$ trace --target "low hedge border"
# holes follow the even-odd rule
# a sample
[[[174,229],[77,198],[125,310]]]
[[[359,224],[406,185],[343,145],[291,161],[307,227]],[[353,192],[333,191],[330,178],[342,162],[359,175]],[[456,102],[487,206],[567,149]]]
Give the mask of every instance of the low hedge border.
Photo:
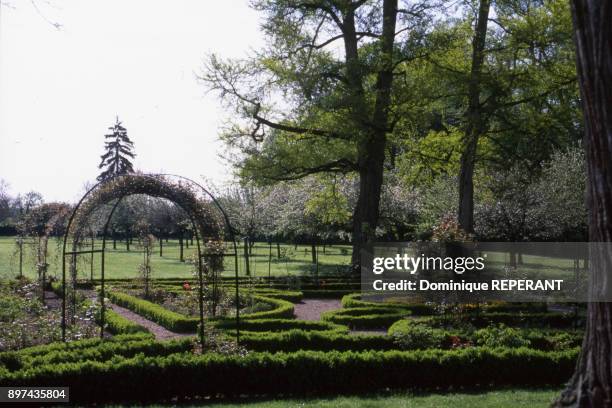
[[[69,342],[56,342],[48,344],[29,347],[16,351],[0,353],[0,356],[10,353],[17,353],[21,355],[34,356],[41,355],[57,351],[71,351],[76,352],[85,349],[98,347],[102,343],[107,343],[126,342],[145,339],[154,339],[154,335],[147,333],[139,333],[137,334],[132,334],[118,335],[107,339],[93,338],[86,339]]]
[[[240,344],[250,350],[257,351],[280,352],[292,352],[300,350],[316,350],[323,351],[338,350],[342,351],[389,350],[398,349],[394,342],[392,337],[381,335],[351,335],[347,333],[332,331],[308,331],[297,329],[293,329],[279,332],[241,332]]]
[[[338,324],[346,325],[355,329],[386,329],[395,322],[411,314],[411,312],[407,310],[395,308],[371,307],[358,307],[360,308],[341,309],[328,311],[321,314],[321,320],[328,321]]]
[[[243,320],[268,319],[286,319],[294,317],[294,304],[286,300],[270,298],[266,296],[254,295],[253,300],[269,304],[275,307],[271,310],[245,314],[239,316]]]
[[[121,315],[110,309],[106,309],[104,323],[105,321],[105,329],[112,334],[116,335],[119,334],[146,333],[150,331],[142,326],[132,321],[127,319]]]
[[[168,310],[161,305],[120,292],[111,291],[107,291],[108,298],[114,303],[120,306],[125,307],[140,315],[161,325],[169,330],[180,333],[195,333],[199,322],[198,317],[190,317]],[[240,316],[243,321],[255,319],[259,319],[274,318],[278,319],[294,317],[294,307],[293,303],[283,300],[260,296],[253,296],[254,300],[272,305],[274,309],[258,312],[245,314]],[[223,319],[226,320],[234,320],[232,319]]]
[[[0,373],[0,386],[70,386],[72,404],[123,402],[139,403],[173,401],[196,397],[219,396],[275,395],[350,394],[399,389],[453,389],[510,386],[558,386],[564,383],[573,371],[579,350],[575,349],[561,352],[546,352],[523,348],[511,349],[470,348],[457,350],[338,352],[299,351],[292,353],[250,353],[245,356],[210,354],[196,356],[188,353],[178,353],[165,356],[149,356],[137,355],[131,358],[118,357],[107,361],[87,361],[47,364],[12,372],[3,369]]]
[[[341,302],[343,308],[347,309],[350,308],[360,308],[367,307],[376,308],[378,307],[388,309],[392,308],[406,310],[410,311],[412,315],[430,315],[436,312],[434,305],[419,303],[403,303],[381,302],[366,301],[362,299],[362,293],[352,293],[343,297]]]
[[[268,333],[275,332],[280,332],[290,330],[294,330],[327,332],[342,333],[347,334],[350,330],[345,326],[323,321],[310,321],[290,319],[253,319],[251,320],[245,320],[240,322],[240,327],[241,331],[258,332],[264,332]],[[212,326],[217,329],[226,330],[235,330],[236,325],[235,320],[221,320],[212,322]]]
[[[19,351],[11,353],[13,363],[5,366],[9,371],[27,370],[43,365],[63,364],[87,361],[108,361],[119,357],[130,358],[137,355],[150,356],[165,356],[177,353],[189,352],[193,347],[193,338],[185,338],[158,342],[151,336],[133,337],[124,337],[90,343],[86,346],[76,349],[50,349],[43,353],[32,354],[27,352]],[[9,361],[8,353],[1,353],[0,358],[0,364]]]
[[[107,291],[106,294],[111,301],[119,306],[125,307],[138,314],[161,325],[171,331],[182,333],[191,333],[195,332],[199,322],[199,318],[190,317],[168,310],[158,304],[123,293],[112,291]]]

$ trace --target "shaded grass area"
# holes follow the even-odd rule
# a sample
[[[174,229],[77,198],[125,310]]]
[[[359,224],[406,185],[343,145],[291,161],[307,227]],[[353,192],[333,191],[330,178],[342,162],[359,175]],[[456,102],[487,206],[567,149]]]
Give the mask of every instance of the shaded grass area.
[[[281,258],[278,258],[276,245],[272,245],[272,256],[270,260],[270,246],[266,243],[258,243],[253,246],[249,262],[251,275],[257,277],[268,277],[268,263],[271,276],[314,276],[315,266],[312,262],[311,246],[307,245],[291,245],[281,244]],[[138,278],[138,267],[142,260],[142,252],[134,240],[128,252],[124,242],[117,242],[117,249],[113,249],[112,241],[107,241],[107,251],[105,265],[105,278]],[[179,262],[179,240],[163,241],[163,256],[159,257],[159,246],[157,241],[152,258],[153,278],[192,278],[192,269],[188,262]],[[351,246],[347,245],[333,245],[318,249],[319,276],[342,273],[350,263]],[[14,237],[0,237],[0,278],[13,278],[19,274],[19,257]],[[48,246],[49,276],[61,276],[61,241],[55,238],[50,238]],[[34,248],[30,245],[24,245],[23,258],[23,273],[30,278],[35,278]],[[78,276],[84,280],[90,276],[90,255],[78,255]],[[234,275],[234,257],[226,257],[223,275]],[[246,265],[243,248],[239,246],[239,275],[246,275]],[[100,278],[100,254],[95,254],[93,266],[94,278]],[[184,259],[188,260],[195,254],[195,244],[184,248]],[[98,240],[95,244],[95,249],[101,249],[102,241]]]
[[[261,408],[311,407],[320,408],[456,408],[517,408],[548,407],[560,391],[556,389],[542,389],[530,390],[510,389],[476,393],[415,394],[404,394],[378,395],[361,397],[351,396],[340,396],[328,398],[271,400],[266,401],[248,402],[215,403],[196,405],[192,406],[204,406],[214,408],[231,408],[238,407]]]

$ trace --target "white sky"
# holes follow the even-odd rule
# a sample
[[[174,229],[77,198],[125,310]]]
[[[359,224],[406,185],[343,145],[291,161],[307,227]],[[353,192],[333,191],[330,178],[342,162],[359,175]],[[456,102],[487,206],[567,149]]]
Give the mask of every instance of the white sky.
[[[34,0],[41,13],[36,11],[30,0],[0,0],[12,7],[0,6],[0,177],[9,183],[13,194],[34,190],[42,193],[46,201],[73,201],[81,195],[85,182],[94,180],[99,173],[98,166],[103,149],[103,136],[118,114],[136,147],[135,168],[148,172],[166,171],[194,178],[204,176],[218,183],[229,180],[232,169],[217,156],[224,150],[217,134],[226,115],[215,95],[207,94],[195,78],[205,55],[214,52],[222,56],[241,57],[263,42],[259,30],[259,17],[243,0]],[[59,32],[45,19],[63,24]]]

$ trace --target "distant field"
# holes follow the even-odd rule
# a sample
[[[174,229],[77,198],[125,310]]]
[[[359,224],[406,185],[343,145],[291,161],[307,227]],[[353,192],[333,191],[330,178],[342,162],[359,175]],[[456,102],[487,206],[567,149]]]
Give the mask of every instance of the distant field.
[[[281,258],[277,259],[277,249],[275,244],[272,248],[272,259],[270,263],[270,271],[272,276],[287,275],[313,275],[316,267],[311,261],[312,257],[310,246],[300,245],[295,249],[294,245],[281,244]],[[104,275],[108,278],[134,278],[138,276],[138,267],[142,260],[142,251],[134,241],[128,253],[124,242],[117,242],[117,250],[112,250],[112,241],[107,241],[107,250]],[[192,277],[192,270],[188,262],[179,262],[179,248],[178,239],[163,243],[163,256],[159,257],[159,249],[157,242],[152,260],[153,278],[172,277]],[[347,245],[335,245],[324,249],[319,246],[319,275],[334,274],[345,269],[350,263],[351,248]],[[19,270],[19,258],[14,237],[0,237],[0,278],[15,277]],[[251,276],[268,276],[269,247],[267,243],[258,243],[253,247],[250,259]],[[49,242],[49,274],[59,276],[61,272],[61,241],[53,238]],[[34,251],[31,245],[24,245],[24,276],[35,277]],[[90,255],[78,255],[78,275],[83,278],[90,277]],[[234,274],[234,260],[230,257],[226,257],[224,275]],[[239,273],[244,276],[246,269],[242,247],[239,247]],[[94,279],[100,276],[100,254],[94,254]],[[185,259],[189,259],[195,252],[195,247],[191,245],[183,250]],[[97,241],[95,245],[96,249],[101,248],[101,241]]]

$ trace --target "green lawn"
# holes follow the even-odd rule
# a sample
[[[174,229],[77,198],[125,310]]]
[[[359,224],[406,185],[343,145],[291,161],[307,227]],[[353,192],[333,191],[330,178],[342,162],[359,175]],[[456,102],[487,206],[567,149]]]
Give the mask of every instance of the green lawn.
[[[560,391],[556,390],[501,390],[481,393],[457,393],[421,395],[399,394],[364,397],[337,397],[310,399],[297,399],[236,403],[216,403],[200,405],[213,408],[229,408],[238,407],[261,408],[300,408],[305,407],[328,408],[352,408],[356,407],[367,408],[523,408],[548,407]]]
[[[296,248],[292,245],[281,244],[281,259],[277,258],[277,247],[273,244],[270,272],[273,276],[302,275],[313,275],[316,267],[312,262],[311,247],[307,245],[300,245]],[[128,253],[124,242],[118,242],[116,251],[112,249],[112,241],[107,241],[106,278],[135,278],[138,274],[138,266],[142,261],[142,252],[135,240]],[[571,260],[548,258],[524,255],[524,264],[519,267],[521,274],[532,279],[543,279],[562,278],[571,281],[574,277]],[[171,240],[163,243],[163,256],[159,257],[157,242],[152,263],[154,278],[174,277],[185,278],[192,277],[189,264],[179,261],[179,245],[177,240]],[[319,246],[319,275],[336,274],[345,271],[350,262],[351,247],[347,245],[326,246],[325,252]],[[14,237],[0,237],[0,278],[15,277],[18,272],[18,258]],[[268,276],[268,265],[270,249],[267,243],[257,243],[252,250],[250,261],[250,271],[253,276]],[[49,254],[48,258],[50,275],[60,275],[61,241],[53,237],[49,242]],[[34,278],[34,256],[32,247],[26,245],[24,252],[24,275]],[[488,263],[492,268],[489,272],[497,271],[498,276],[506,263],[505,254],[492,253]],[[82,278],[88,277],[90,273],[89,255],[80,255],[78,271]],[[239,275],[245,275],[246,266],[242,247],[239,247]],[[234,258],[226,257],[224,275],[233,275]],[[100,253],[94,256],[94,277],[100,277]],[[194,253],[194,245],[183,251],[186,260]],[[96,249],[101,248],[101,241],[96,241]]]
[[[277,252],[275,244],[272,249],[272,260],[270,267],[271,275],[313,275],[315,267],[311,260],[310,246],[305,246],[281,245],[281,259],[277,259]],[[138,266],[142,261],[142,253],[135,240],[130,252],[126,251],[125,243],[118,242],[116,251],[112,249],[112,241],[107,241],[107,250],[105,266],[105,274],[107,278],[134,278],[138,276]],[[177,277],[192,277],[189,264],[179,261],[179,244],[175,239],[163,244],[163,256],[159,257],[159,248],[156,243],[152,264],[154,278]],[[326,247],[324,254],[322,247],[319,247],[319,275],[338,273],[350,263],[350,245]],[[0,278],[15,277],[19,270],[19,259],[14,237],[0,237]],[[269,246],[265,243],[259,243],[254,246],[250,260],[251,276],[268,276]],[[49,253],[48,258],[49,274],[59,276],[61,272],[61,242],[53,237],[48,243]],[[26,245],[24,249],[24,275],[31,277],[35,276],[33,247]],[[78,275],[84,279],[90,275],[90,255],[78,255]],[[233,275],[234,258],[226,257],[224,275]],[[242,248],[239,248],[239,273],[244,276],[246,267]],[[99,277],[100,271],[100,254],[94,254],[94,278]],[[195,247],[190,245],[189,249],[185,248],[184,255],[186,260],[194,253]],[[96,250],[101,248],[101,240],[95,243]]]

